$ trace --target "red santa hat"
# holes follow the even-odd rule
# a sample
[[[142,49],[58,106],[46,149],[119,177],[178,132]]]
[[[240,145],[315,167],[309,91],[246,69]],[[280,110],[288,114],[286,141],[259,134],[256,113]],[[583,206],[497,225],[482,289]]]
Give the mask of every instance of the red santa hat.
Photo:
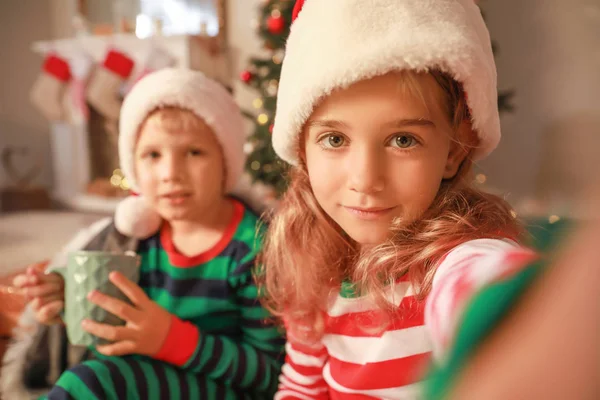
[[[245,133],[241,112],[234,99],[222,85],[200,72],[182,68],[165,68],[147,75],[137,82],[124,100],[120,115],[119,126],[119,155],[121,168],[133,191],[139,195],[129,196],[118,205],[115,216],[115,226],[123,234],[138,238],[148,237],[159,229],[162,219],[154,209],[146,201],[137,184],[134,165],[134,151],[139,128],[151,112],[161,107],[172,106],[191,111],[211,127],[222,148],[226,166],[225,190],[229,193],[234,191],[243,172],[246,157],[243,148]]]
[[[345,88],[359,81],[394,71],[405,70],[425,71],[435,69],[445,72],[461,83],[468,96],[467,102],[473,125],[481,142],[472,157],[476,160],[484,158],[496,147],[500,139],[500,126],[497,102],[497,77],[490,37],[479,8],[473,0],[298,0],[293,11],[294,21],[291,27],[280,79],[272,140],[275,151],[281,158],[293,165],[298,163],[298,136],[303,126],[320,100],[336,89]]]

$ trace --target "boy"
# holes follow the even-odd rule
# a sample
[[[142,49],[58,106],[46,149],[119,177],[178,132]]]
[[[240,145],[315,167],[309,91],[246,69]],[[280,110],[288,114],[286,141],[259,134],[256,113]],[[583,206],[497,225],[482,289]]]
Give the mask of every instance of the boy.
[[[118,273],[111,273],[110,280],[132,300],[130,305],[97,292],[90,293],[87,299],[126,321],[124,326],[116,327],[85,320],[82,329],[112,342],[95,348],[97,359],[84,362],[64,372],[48,395],[48,399],[165,398],[241,398],[245,396],[272,398],[281,366],[283,341],[276,327],[263,323],[269,315],[257,302],[258,293],[252,277],[255,257],[260,247],[261,233],[257,229],[258,218],[240,202],[227,195],[240,178],[244,163],[244,133],[239,109],[225,89],[198,72],[181,69],[164,69],[144,77],[126,97],[121,111],[119,149],[121,167],[136,195],[126,199],[119,205],[113,223],[102,222],[93,229],[99,232],[84,248],[124,251],[132,248],[142,257],[139,286]],[[45,324],[57,322],[64,303],[62,278],[56,273],[43,274],[31,270],[15,279],[15,285],[24,289],[39,322]]]

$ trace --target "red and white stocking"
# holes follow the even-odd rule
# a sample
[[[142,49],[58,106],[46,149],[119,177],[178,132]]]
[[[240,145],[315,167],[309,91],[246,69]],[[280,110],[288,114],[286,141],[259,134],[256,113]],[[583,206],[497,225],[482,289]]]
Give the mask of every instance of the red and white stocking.
[[[30,100],[35,107],[50,121],[58,121],[65,119],[65,111],[63,105],[63,98],[67,85],[71,78],[69,63],[55,54],[51,54],[46,57],[43,66],[43,71],[37,78],[30,92]]]
[[[87,100],[94,108],[106,118],[114,120],[118,120],[122,101],[120,93],[121,88],[131,74],[134,65],[134,61],[126,55],[116,50],[111,50],[108,53],[102,65],[97,67],[90,80],[87,87]]]

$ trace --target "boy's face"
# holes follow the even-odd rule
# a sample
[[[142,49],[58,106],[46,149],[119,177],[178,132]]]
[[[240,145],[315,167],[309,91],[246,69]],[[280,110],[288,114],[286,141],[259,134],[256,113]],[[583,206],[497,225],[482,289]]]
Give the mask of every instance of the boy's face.
[[[135,149],[135,167],[137,181],[141,192],[166,221],[187,220],[201,220],[222,201],[224,194],[224,161],[221,147],[211,129],[202,121],[197,130],[186,129],[175,131],[164,128],[159,119],[150,116],[142,126]]]
[[[399,90],[399,75],[389,74],[354,84],[346,89],[337,91],[325,99],[314,111],[304,129],[306,163],[312,190],[321,207],[348,235],[360,244],[370,245],[382,243],[389,235],[389,229],[394,219],[400,218],[402,225],[418,219],[432,203],[439,189],[442,179],[454,177],[462,160],[458,146],[450,139],[455,136],[448,117],[441,104],[442,91],[431,76],[423,74],[416,77],[424,99],[417,98],[406,90]]]

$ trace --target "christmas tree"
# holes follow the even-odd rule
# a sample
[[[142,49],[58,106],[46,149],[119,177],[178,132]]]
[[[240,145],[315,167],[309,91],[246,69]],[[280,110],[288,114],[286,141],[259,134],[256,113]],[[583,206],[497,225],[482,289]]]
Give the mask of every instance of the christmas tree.
[[[265,0],[262,6],[257,24],[257,29],[266,49],[270,52],[269,57],[261,58],[255,57],[250,59],[248,68],[241,73],[241,80],[251,87],[256,89],[259,95],[253,102],[253,106],[259,112],[245,112],[246,116],[255,120],[256,126],[246,145],[246,151],[248,155],[246,169],[252,177],[254,182],[258,182],[273,188],[279,196],[286,189],[286,164],[277,157],[271,145],[271,135],[276,105],[276,97],[284,52],[285,42],[289,34],[289,28],[291,24],[294,1],[286,0]]]
[[[283,194],[286,187],[286,176],[287,164],[278,158],[271,145],[271,135],[276,105],[276,97],[285,45],[292,19],[292,14],[295,2],[290,0],[263,0],[256,26],[259,35],[270,54],[264,58],[253,57],[249,61],[249,65],[241,74],[240,79],[249,86],[256,89],[259,95],[253,102],[256,112],[244,112],[245,115],[255,121],[256,126],[246,145],[246,151],[248,155],[246,169],[252,178],[253,182],[259,182],[274,189],[277,195]],[[509,90],[499,92],[498,99],[498,105],[501,112],[513,110],[510,102],[513,92]],[[494,52],[498,46],[492,43]]]

